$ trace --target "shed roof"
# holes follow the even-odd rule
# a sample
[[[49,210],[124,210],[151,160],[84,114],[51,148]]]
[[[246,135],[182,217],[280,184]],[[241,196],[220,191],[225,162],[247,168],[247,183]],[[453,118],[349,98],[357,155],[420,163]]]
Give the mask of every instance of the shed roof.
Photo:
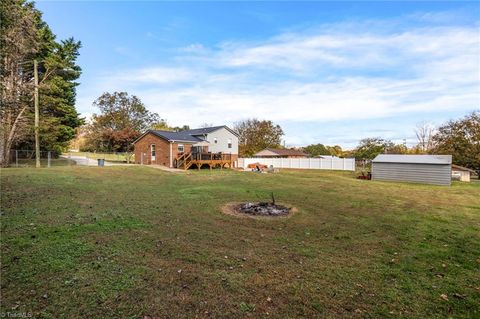
[[[374,158],[372,162],[383,163],[403,163],[426,164],[435,164],[444,165],[452,163],[452,155],[414,155],[392,154],[381,154]]]

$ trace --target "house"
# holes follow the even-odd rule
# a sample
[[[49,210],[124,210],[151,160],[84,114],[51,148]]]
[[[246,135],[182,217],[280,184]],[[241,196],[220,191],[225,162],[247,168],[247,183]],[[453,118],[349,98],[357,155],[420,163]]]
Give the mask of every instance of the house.
[[[308,155],[302,151],[294,149],[281,149],[267,148],[253,155],[253,157],[274,158],[306,158]]]
[[[200,169],[203,165],[207,165],[211,168],[216,166],[225,167],[232,167],[238,158],[238,134],[226,126],[217,126],[174,132],[170,131],[150,130],[142,134],[134,143],[135,162],[138,164],[152,164],[161,165],[173,168],[182,168],[187,169],[193,165]]]
[[[372,179],[375,180],[401,181],[443,185],[451,185],[451,171],[452,155],[407,155],[381,154],[372,160]]]
[[[470,182],[470,180],[471,174],[475,174],[476,173],[474,170],[464,167],[458,165],[452,164],[452,179],[456,179],[460,181],[466,182]]]
[[[317,157],[315,158],[330,159],[340,159],[340,157],[332,155],[318,155],[314,157]]]

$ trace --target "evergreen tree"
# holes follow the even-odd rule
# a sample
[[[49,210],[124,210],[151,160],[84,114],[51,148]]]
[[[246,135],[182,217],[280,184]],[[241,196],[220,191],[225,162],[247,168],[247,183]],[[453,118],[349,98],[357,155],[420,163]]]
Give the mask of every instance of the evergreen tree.
[[[1,58],[0,75],[1,97],[2,103],[0,123],[0,165],[8,165],[10,158],[9,153],[12,148],[34,149],[33,104],[33,59],[39,61],[39,86],[40,132],[41,150],[60,152],[66,148],[69,142],[75,135],[75,128],[82,124],[83,120],[79,116],[75,109],[75,88],[82,69],[75,63],[79,53],[80,43],[71,38],[57,43],[55,36],[48,26],[42,19],[41,12],[34,8],[34,3],[21,0],[2,0],[0,4],[0,54]]]

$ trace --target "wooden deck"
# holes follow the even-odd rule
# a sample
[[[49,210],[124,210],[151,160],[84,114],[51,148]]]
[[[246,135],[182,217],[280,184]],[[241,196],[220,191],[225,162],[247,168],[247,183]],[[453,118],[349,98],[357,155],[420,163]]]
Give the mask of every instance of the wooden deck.
[[[222,169],[226,167],[231,168],[233,163],[231,154],[219,153],[204,152],[200,153],[185,153],[180,155],[175,159],[174,163],[174,167],[184,169],[186,170],[195,165],[200,170],[204,165],[208,165],[210,169],[217,167],[219,167]]]

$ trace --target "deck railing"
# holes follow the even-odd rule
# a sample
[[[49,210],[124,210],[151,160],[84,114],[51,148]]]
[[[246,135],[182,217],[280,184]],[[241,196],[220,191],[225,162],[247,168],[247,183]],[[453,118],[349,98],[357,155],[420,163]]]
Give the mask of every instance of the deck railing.
[[[211,169],[214,165],[219,165],[222,167],[227,164],[231,166],[232,159],[232,155],[223,153],[201,152],[194,152],[190,153],[182,153],[178,155],[175,161],[175,167],[187,169],[194,164],[199,168],[203,165],[209,165]]]
[[[231,154],[220,153],[204,152],[199,152],[195,153],[191,153],[192,155],[192,160],[201,161],[214,161],[212,160],[219,161],[217,160],[226,161],[230,161],[232,157],[231,158]]]

